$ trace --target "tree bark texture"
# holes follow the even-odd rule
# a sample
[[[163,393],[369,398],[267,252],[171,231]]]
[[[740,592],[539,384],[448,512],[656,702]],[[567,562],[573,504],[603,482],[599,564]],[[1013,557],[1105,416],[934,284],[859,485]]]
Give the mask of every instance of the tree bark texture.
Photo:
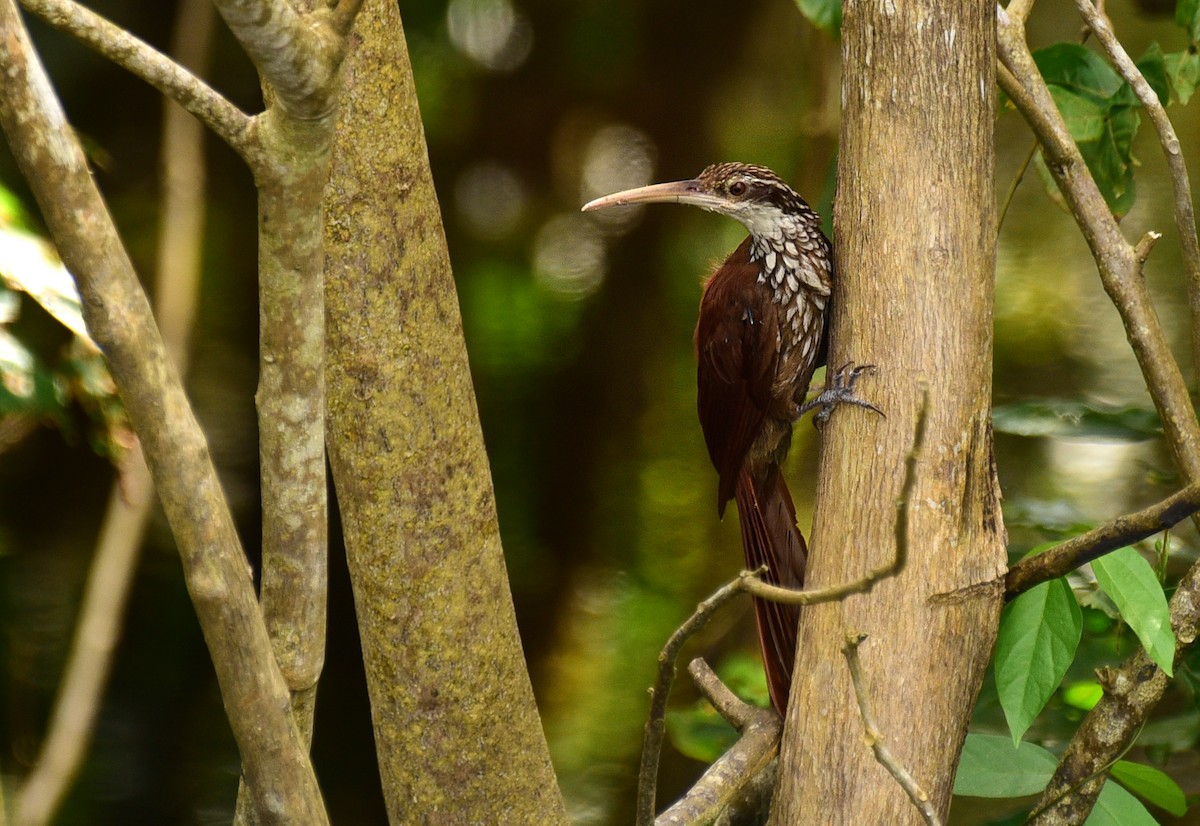
[[[1001,603],[1006,546],[992,455],[990,416],[995,219],[993,202],[994,6],[985,0],[872,4],[849,0],[843,22],[843,120],[835,221],[837,266],[830,364],[875,363],[879,372],[859,390],[883,408],[886,418],[858,408],[836,411],[823,433],[808,585],[817,588],[856,579],[895,555],[895,511],[925,386],[929,389],[927,432],[909,508],[908,561],[905,571],[865,594],[802,611],[795,676],[786,724],[772,823],[919,823],[923,818],[870,751],[841,651],[848,629],[870,635],[859,653],[876,718],[887,745],[944,814],[948,811],[957,759],[995,635]]]
[[[328,450],[342,517],[363,650],[385,797],[391,822],[554,823],[567,820],[552,770],[518,636],[499,535],[490,471],[480,429],[453,280],[398,10],[389,0],[368,1],[354,29],[327,200]]]

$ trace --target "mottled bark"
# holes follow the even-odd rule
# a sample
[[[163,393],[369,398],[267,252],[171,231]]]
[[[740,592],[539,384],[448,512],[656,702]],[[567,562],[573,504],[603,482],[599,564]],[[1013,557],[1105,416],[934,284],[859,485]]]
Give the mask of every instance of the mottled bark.
[[[497,526],[494,497],[463,340],[459,311],[398,11],[390,0],[368,1],[354,31],[327,201],[328,405],[329,455],[342,516],[370,695],[381,774],[391,822],[548,823],[565,822],[518,637]]]

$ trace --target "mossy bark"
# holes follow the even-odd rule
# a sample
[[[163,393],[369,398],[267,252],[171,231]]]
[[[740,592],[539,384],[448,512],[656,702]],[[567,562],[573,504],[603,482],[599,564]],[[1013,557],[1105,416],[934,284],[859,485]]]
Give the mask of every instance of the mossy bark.
[[[565,821],[520,644],[500,542],[492,484],[466,354],[457,299],[398,11],[389,0],[368,0],[354,30],[327,201],[328,450],[341,512],[363,650],[385,797],[391,822],[552,823]]]

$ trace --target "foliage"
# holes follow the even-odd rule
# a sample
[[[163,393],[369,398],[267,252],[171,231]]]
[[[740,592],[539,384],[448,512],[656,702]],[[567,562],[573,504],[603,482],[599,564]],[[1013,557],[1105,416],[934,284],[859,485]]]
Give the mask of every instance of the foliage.
[[[73,439],[77,431],[72,406],[78,404],[89,421],[85,436],[95,452],[116,461],[133,437],[102,354],[87,333],[82,314],[80,298],[70,274],[66,271],[50,244],[29,230],[31,224],[14,195],[0,186],[0,417],[24,417],[51,424]],[[48,335],[31,325],[18,328],[23,308],[31,302],[68,332],[65,345],[61,335]]]
[[[682,755],[707,763],[713,762],[732,746],[739,734],[706,700],[700,699],[690,706],[669,711],[666,719],[667,731],[672,743]],[[726,657],[716,670],[723,682],[743,700],[763,708],[770,704],[764,672],[757,657],[742,651]]]

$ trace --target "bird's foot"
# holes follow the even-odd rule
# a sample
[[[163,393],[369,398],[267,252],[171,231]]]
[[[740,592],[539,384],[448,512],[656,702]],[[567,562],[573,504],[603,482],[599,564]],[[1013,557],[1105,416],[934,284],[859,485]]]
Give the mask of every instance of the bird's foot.
[[[873,404],[855,394],[855,387],[860,376],[865,373],[872,374],[877,370],[873,364],[856,365],[852,362],[848,362],[840,368],[829,375],[825,390],[799,408],[798,417],[813,409],[818,409],[813,420],[815,426],[819,429],[823,427],[836,407],[843,404],[850,404],[870,410],[884,416],[883,412]]]

